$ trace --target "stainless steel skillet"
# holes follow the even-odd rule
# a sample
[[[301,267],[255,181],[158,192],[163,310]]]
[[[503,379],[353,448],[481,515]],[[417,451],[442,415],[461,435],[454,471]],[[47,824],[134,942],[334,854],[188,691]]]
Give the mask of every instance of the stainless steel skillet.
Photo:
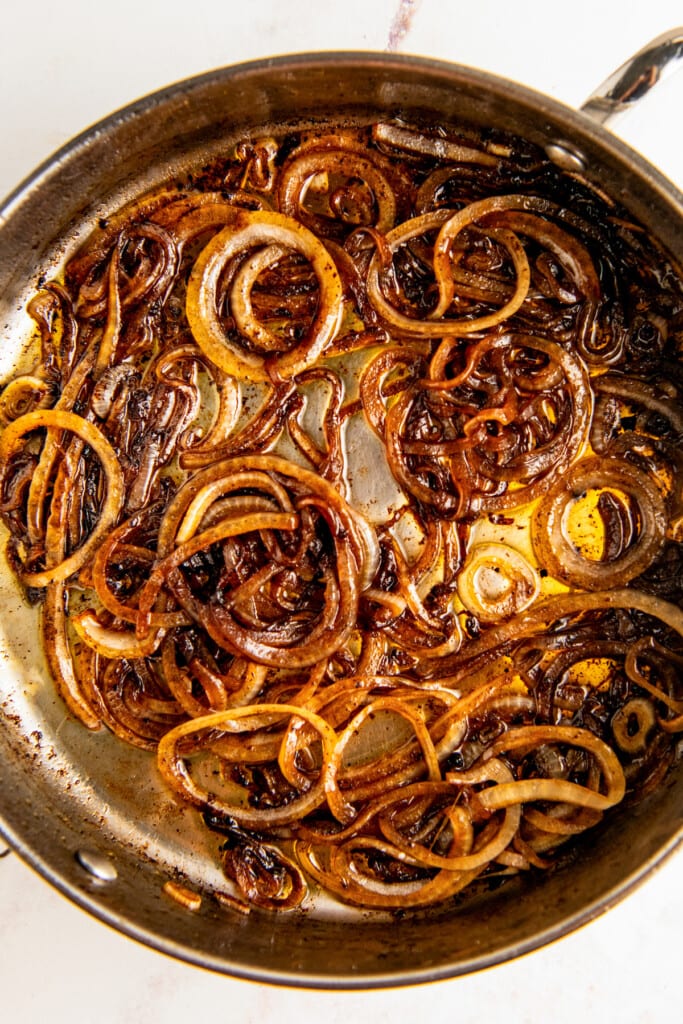
[[[72,899],[115,927],[164,951],[218,971],[264,980],[311,986],[360,987],[413,983],[471,971],[535,948],[600,913],[648,874],[678,844],[683,816],[683,780],[680,766],[658,792],[593,835],[573,867],[529,886],[522,880],[452,911],[438,910],[404,919],[399,925],[326,906],[305,916],[232,916],[208,901],[194,915],[163,896],[162,885],[178,867],[200,886],[212,887],[216,870],[192,814],[178,808],[152,773],[148,755],[126,749],[109,735],[91,735],[69,719],[48,682],[41,652],[36,647],[34,613],[26,608],[7,573],[2,576],[0,731],[2,832],[15,850]],[[372,54],[310,54],[233,67],[173,86],[114,115],[60,151],[8,199],[0,214],[0,281],[3,345],[0,368],[4,377],[21,354],[11,339],[26,337],[25,302],[42,275],[50,276],[97,219],[177,170],[199,164],[231,139],[278,124],[330,118],[369,119],[399,114],[410,120],[467,121],[514,131],[545,147],[552,157],[616,197],[657,237],[678,263],[683,264],[683,197],[659,173],[590,118],[633,100],[682,54],[681,32],[649,48],[615,76],[578,113],[511,83],[472,70],[431,61]]]

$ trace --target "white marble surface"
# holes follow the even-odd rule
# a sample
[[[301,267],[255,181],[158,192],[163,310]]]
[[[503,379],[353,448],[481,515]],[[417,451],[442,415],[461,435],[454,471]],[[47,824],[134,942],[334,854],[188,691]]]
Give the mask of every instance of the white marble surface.
[[[683,856],[679,853],[641,888],[599,920],[543,950],[471,977],[405,990],[362,993],[309,992],[274,988],[213,975],[159,955],[106,928],[63,899],[11,854],[0,861],[0,1021],[125,1024],[129,1022],[206,1020],[287,1024],[324,1015],[327,1024],[351,1020],[381,1023],[449,1015],[461,1024],[612,1021],[641,1024],[673,1020],[681,1013],[677,950],[683,938]],[[76,133],[122,105],[165,84],[222,64],[306,49],[386,49],[399,0],[256,0],[251,5],[243,0],[117,0],[116,5],[80,0],[5,1],[0,36],[0,196],[9,192],[33,167]],[[577,106],[616,65],[655,35],[683,21],[680,0],[653,0],[639,4],[577,0],[563,4],[530,0],[414,0],[411,26],[401,42],[401,50],[457,61],[508,76]],[[683,147],[680,134],[683,75],[678,75],[617,128],[683,188]]]

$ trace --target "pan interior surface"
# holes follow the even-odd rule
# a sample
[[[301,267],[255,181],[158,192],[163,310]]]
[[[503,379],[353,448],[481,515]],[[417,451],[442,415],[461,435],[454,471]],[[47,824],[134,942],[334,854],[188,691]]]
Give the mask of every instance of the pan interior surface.
[[[459,897],[454,906],[394,915],[355,911],[322,899],[312,910],[280,916],[254,910],[246,917],[205,897],[196,913],[178,904],[162,891],[168,879],[179,879],[208,894],[222,887],[215,837],[208,836],[196,812],[175,802],[157,773],[153,756],[125,746],[103,730],[92,734],[71,719],[54,693],[37,637],[37,610],[28,607],[3,561],[0,582],[3,613],[0,628],[0,748],[4,777],[0,814],[7,839],[44,877],[87,910],[127,934],[172,955],[218,971],[259,980],[305,986],[357,988],[422,982],[469,972],[514,957],[554,939],[598,915],[639,882],[678,844],[683,816],[683,781],[680,763],[659,788],[637,804],[620,810],[586,835],[561,865],[541,878],[516,878]],[[543,147],[567,137],[586,159],[586,178],[624,204],[682,265],[681,197],[651,167],[583,118],[545,98],[481,73],[428,61],[368,54],[332,54],[295,57],[234,67],[174,86],[110,117],[57,154],[7,200],[0,225],[0,286],[4,343],[0,364],[3,379],[21,363],[33,331],[24,306],[41,279],[52,277],[100,218],[173,176],[201,167],[236,140],[286,127],[314,126],[332,120],[357,125],[392,116],[410,123],[488,125],[518,134]]]

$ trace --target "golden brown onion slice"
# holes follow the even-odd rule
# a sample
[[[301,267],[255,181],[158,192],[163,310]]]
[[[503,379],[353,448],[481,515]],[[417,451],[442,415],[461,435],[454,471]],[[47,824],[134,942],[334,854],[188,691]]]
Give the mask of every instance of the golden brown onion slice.
[[[279,379],[289,379],[313,364],[336,336],[342,313],[342,286],[333,259],[319,240],[306,228],[291,218],[279,213],[236,211],[233,222],[215,235],[203,250],[193,267],[187,290],[186,312],[195,340],[204,353],[215,365],[237,379],[255,382],[270,380],[271,373]],[[270,357],[254,350],[254,343],[272,349],[272,338],[251,316],[251,308],[245,297],[258,269],[271,264],[276,250],[272,247],[300,254],[309,261],[318,280],[319,294],[317,312],[304,338],[289,351]],[[248,332],[246,342],[241,344],[229,338],[221,323],[217,307],[217,295],[222,274],[230,261],[261,247],[266,247],[265,262],[258,262],[238,280],[236,293],[239,322]]]
[[[139,596],[137,624],[140,637],[155,624],[170,621],[157,604],[162,594],[172,594],[187,614],[209,632],[214,641],[228,651],[274,667],[307,667],[330,655],[344,644],[355,628],[360,591],[370,585],[379,561],[379,546],[373,527],[343,499],[335,487],[314,473],[278,456],[253,454],[222,461],[194,475],[168,505],[158,533],[158,560]],[[184,564],[191,575],[191,560],[197,554],[214,580],[208,588],[194,587],[182,573]],[[212,569],[220,547],[230,587]],[[216,522],[205,527],[202,522],[216,516]]]
[[[193,778],[188,765],[190,756],[204,751],[219,740],[222,733],[236,734],[270,726],[283,717],[285,726],[292,718],[304,720],[311,728],[321,745],[323,765],[330,761],[336,742],[336,734],[323,718],[307,709],[284,704],[269,704],[265,703],[209,714],[182,724],[167,732],[160,742],[158,749],[158,764],[162,775],[172,789],[198,808],[227,816],[245,828],[267,829],[296,822],[325,803],[325,780],[322,771],[309,788],[279,806],[261,809],[250,807],[247,801],[236,796],[234,802],[210,790]]]
[[[543,497],[532,519],[532,540],[539,563],[552,575],[571,585],[591,590],[604,590],[623,586],[641,574],[654,560],[662,547],[666,535],[667,519],[665,503],[657,487],[647,475],[625,460],[600,456],[578,461]],[[583,553],[572,540],[570,520],[573,505],[591,492],[615,495],[628,520],[629,529],[616,546],[616,553],[610,558],[608,545],[610,538],[606,537],[602,557],[592,557]],[[600,516],[596,507],[586,511],[584,532],[594,537],[599,524],[594,521]]]
[[[575,459],[587,438],[592,407],[590,381],[585,366],[571,352],[545,338],[523,334],[491,334],[465,348],[453,345],[450,338],[437,348],[426,380],[410,383],[388,409],[383,421],[376,393],[379,386],[380,356],[373,362],[378,368],[360,394],[372,411],[374,427],[384,430],[388,464],[398,482],[426,508],[432,508],[448,518],[461,518],[475,512],[495,512],[518,507],[541,495],[552,481]]]
[[[21,449],[27,435],[42,428],[75,434],[97,454],[106,482],[106,493],[102,504],[98,521],[88,536],[76,551],[61,560],[58,564],[48,566],[42,571],[22,571],[22,578],[26,585],[37,587],[66,580],[84,565],[116,522],[124,502],[125,490],[123,475],[115,452],[98,427],[74,413],[55,409],[33,410],[9,424],[0,437],[0,487],[7,472],[12,459]],[[59,510],[53,508],[51,516],[55,516]]]
[[[491,228],[498,243],[507,251],[515,272],[515,284],[512,293],[495,312],[452,318],[447,316],[456,293],[456,286],[451,269],[451,246],[461,231],[498,211],[512,209],[526,209],[530,203],[527,196],[507,196],[490,198],[472,203],[459,212],[441,210],[424,214],[405,222],[387,234],[386,244],[390,253],[394,255],[403,245],[437,230],[438,234],[434,245],[433,268],[438,294],[437,304],[426,319],[409,316],[399,310],[386,298],[382,285],[382,265],[378,252],[373,258],[368,272],[367,287],[369,297],[374,307],[391,327],[408,335],[431,338],[463,336],[492,328],[512,316],[520,307],[527,296],[530,283],[530,268],[524,248],[515,233],[504,228]]]
[[[482,803],[489,811],[531,801],[547,801],[571,804],[597,811],[603,811],[620,802],[625,794],[625,776],[621,765],[614,751],[604,742],[587,729],[568,726],[535,726],[522,726],[507,732],[487,748],[485,758],[496,757],[499,753],[517,750],[527,751],[546,743],[561,743],[581,748],[593,757],[600,768],[605,792],[562,779],[532,778],[506,782],[479,795]]]

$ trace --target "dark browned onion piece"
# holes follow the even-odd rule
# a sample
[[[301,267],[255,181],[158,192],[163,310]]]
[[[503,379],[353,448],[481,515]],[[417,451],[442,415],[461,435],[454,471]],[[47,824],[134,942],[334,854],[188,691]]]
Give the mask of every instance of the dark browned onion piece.
[[[218,644],[267,665],[302,666],[313,664],[344,645],[355,625],[361,581],[374,574],[375,554],[370,530],[360,530],[360,520],[332,486],[313,473],[274,456],[245,456],[220,463],[196,475],[170,506],[159,532],[160,551],[167,552],[145,585],[139,601],[139,628],[147,629],[155,619],[149,615],[164,583],[178,596],[185,611],[203,626]],[[245,594],[248,576],[236,587],[231,602],[212,595],[208,601],[195,595],[177,570],[192,557],[225,539],[246,534],[253,554],[257,554],[248,536],[259,530],[291,530],[303,524],[304,509],[312,512],[310,537],[301,529],[302,551],[289,545],[278,553],[265,547],[254,566],[256,583],[259,592],[277,572],[289,574],[287,587],[300,592],[293,611],[281,605],[271,621],[249,623],[235,595]],[[247,486],[275,495],[284,511],[228,516],[203,534],[196,529],[214,501]],[[334,555],[328,566],[315,564],[307,548],[312,543],[333,545]],[[286,489],[293,488],[291,500]]]
[[[300,868],[290,859],[285,857],[276,846],[255,842],[243,834],[237,839],[224,843],[221,849],[223,868],[227,876],[234,879],[245,898],[253,905],[268,910],[285,911],[294,909],[300,905],[307,893],[307,886]]]
[[[373,305],[385,322],[396,331],[421,338],[437,338],[447,336],[463,336],[494,327],[512,315],[522,304],[527,294],[530,281],[529,265],[524,249],[515,235],[508,231],[499,231],[497,236],[502,246],[508,251],[516,276],[516,284],[513,293],[496,312],[456,318],[447,316],[455,295],[455,285],[450,269],[449,247],[459,231],[494,209],[523,206],[524,200],[519,197],[504,197],[473,204],[463,212],[439,211],[416,217],[387,233],[386,242],[391,253],[395,253],[412,240],[421,238],[431,232],[438,231],[434,246],[433,270],[438,293],[438,302],[427,318],[405,315],[387,299],[383,289],[379,255],[375,254],[368,270],[368,294]]]
[[[397,201],[392,181],[397,175],[391,164],[377,152],[373,153],[354,139],[341,134],[322,136],[297,148],[283,165],[279,177],[278,196],[279,206],[283,213],[298,220],[324,237],[334,232],[337,218],[353,227],[357,224],[372,225],[384,233],[394,226],[397,213]],[[316,193],[318,207],[324,207],[320,212],[306,206],[306,195],[309,190]],[[367,192],[362,191],[360,183],[364,185]],[[320,201],[323,194],[327,202]]]
[[[591,409],[589,377],[581,361],[551,341],[530,335],[491,335],[465,350],[465,369],[448,377],[449,361],[437,352],[428,380],[408,386],[387,412],[384,434],[389,464],[398,482],[421,503],[449,517],[461,517],[478,511],[493,512],[514,508],[534,499],[571,464],[587,438]],[[382,429],[381,411],[368,387],[362,393],[378,430]]]

